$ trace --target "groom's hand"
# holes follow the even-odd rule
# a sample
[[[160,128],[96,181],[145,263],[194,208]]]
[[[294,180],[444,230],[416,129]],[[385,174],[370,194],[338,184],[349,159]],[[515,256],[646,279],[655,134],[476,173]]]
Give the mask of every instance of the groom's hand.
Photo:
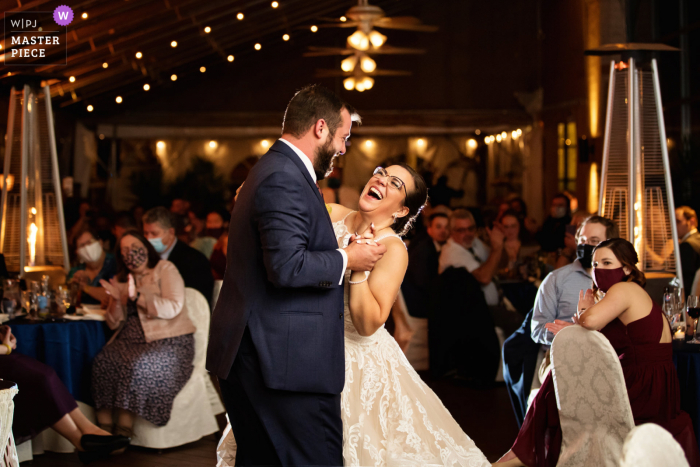
[[[354,271],[371,271],[376,263],[383,255],[387,250],[386,246],[375,242],[361,243],[354,241],[349,244],[345,251],[348,258],[347,269]]]

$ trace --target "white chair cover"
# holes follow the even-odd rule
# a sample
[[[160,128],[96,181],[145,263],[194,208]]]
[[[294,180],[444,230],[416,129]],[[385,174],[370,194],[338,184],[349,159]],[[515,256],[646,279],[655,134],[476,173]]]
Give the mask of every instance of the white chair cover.
[[[636,427],[629,433],[624,443],[620,467],[690,467],[682,448],[669,432],[660,426],[652,423],[647,423]]]
[[[598,467],[618,467],[625,438],[635,426],[620,362],[613,347],[604,335],[596,331],[589,331],[580,326],[570,326],[559,332],[555,338],[551,348],[552,370],[562,431],[562,445],[558,466],[577,467],[583,466]]]
[[[209,306],[203,295],[195,289],[186,288],[185,310],[197,329],[194,335],[195,345],[194,368],[191,378],[175,398],[170,420],[166,426],[158,427],[138,416],[134,423],[134,435],[131,444],[150,448],[161,449],[173,447],[193,442],[218,431],[218,426],[215,415],[224,411],[221,402],[212,385],[205,368],[205,360],[208,341],[210,318]]]
[[[2,451],[0,454],[0,467],[19,467],[19,462],[17,456],[16,449],[12,433],[12,427],[14,411],[14,405],[13,398],[18,392],[18,388],[16,384],[7,381],[3,381],[0,391],[0,447]]]

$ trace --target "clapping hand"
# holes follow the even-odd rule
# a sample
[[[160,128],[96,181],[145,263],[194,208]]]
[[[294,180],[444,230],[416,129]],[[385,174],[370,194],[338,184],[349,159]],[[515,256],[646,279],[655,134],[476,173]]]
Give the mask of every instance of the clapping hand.
[[[502,248],[505,236],[499,224],[494,224],[493,229],[486,228],[491,243],[491,247],[498,250],[498,249]]]
[[[137,295],[136,287],[133,275],[129,273],[128,278],[128,295],[129,299],[133,300],[136,299]]]
[[[579,300],[577,309],[579,317],[585,310],[595,305],[595,297],[594,293],[592,289],[588,289],[584,292],[582,289],[579,294]]]
[[[101,279],[100,282],[101,286],[105,289],[106,293],[111,296],[117,300],[119,300],[120,296],[120,291],[117,282],[116,278],[113,278],[108,281]]]

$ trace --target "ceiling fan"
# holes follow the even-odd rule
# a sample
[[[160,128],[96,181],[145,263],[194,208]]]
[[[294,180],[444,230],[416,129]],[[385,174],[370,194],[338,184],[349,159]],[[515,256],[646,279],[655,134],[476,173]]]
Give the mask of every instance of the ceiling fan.
[[[425,53],[425,49],[394,47],[386,45],[387,37],[373,28],[379,28],[427,32],[437,32],[438,27],[424,24],[416,17],[387,17],[380,7],[368,4],[368,0],[358,0],[358,5],[350,8],[343,17],[337,20],[326,19],[329,23],[318,25],[322,27],[356,28],[355,32],[347,37],[347,48],[327,47],[309,47],[308,52],[303,56],[326,56],[333,55],[348,56],[341,63],[341,70],[318,70],[317,75],[321,77],[336,76],[346,76],[344,87],[348,90],[356,90],[362,92],[372,88],[375,80],[370,76],[392,76],[407,75],[411,72],[396,70],[377,70],[376,63],[370,56],[377,54],[418,54]]]

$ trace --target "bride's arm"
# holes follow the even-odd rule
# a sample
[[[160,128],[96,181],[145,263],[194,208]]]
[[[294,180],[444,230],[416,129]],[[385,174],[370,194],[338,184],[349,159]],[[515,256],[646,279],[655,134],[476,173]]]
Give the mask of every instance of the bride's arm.
[[[387,247],[387,251],[376,264],[370,275],[368,280],[357,284],[350,284],[349,305],[352,321],[359,334],[363,336],[370,336],[385,323],[387,319],[397,295],[405,274],[408,262],[408,255],[406,249],[401,241],[393,236],[380,241]],[[349,281],[355,282],[362,280],[365,276],[365,272],[353,272]]]

